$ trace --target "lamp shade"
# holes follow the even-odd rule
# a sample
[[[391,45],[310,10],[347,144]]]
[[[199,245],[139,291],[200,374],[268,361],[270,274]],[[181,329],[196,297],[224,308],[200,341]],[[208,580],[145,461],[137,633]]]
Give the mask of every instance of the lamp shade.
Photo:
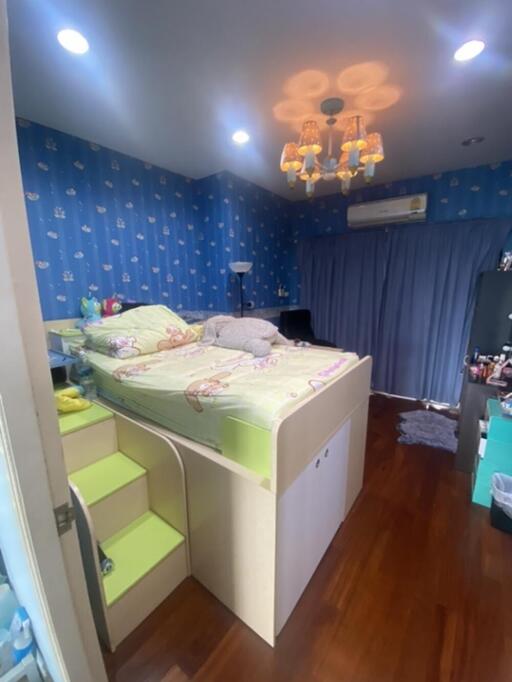
[[[382,137],[380,133],[376,132],[372,132],[367,135],[367,145],[360,155],[360,160],[362,164],[371,163],[380,163],[384,158],[384,153]]]
[[[281,171],[286,172],[291,169],[297,171],[301,170],[302,164],[302,160],[299,153],[298,148],[298,144],[291,142],[284,145],[281,157],[280,167]]]
[[[367,145],[367,137],[364,119],[360,114],[349,118],[344,131],[343,141],[341,147],[342,151],[350,152],[364,149]]]
[[[245,274],[251,270],[253,263],[251,262],[237,261],[235,262],[229,262],[229,266],[232,271],[237,274]]]
[[[319,154],[322,150],[321,138],[318,123],[314,120],[306,120],[303,124],[298,147],[298,151],[300,155],[305,156],[309,153],[315,154]]]

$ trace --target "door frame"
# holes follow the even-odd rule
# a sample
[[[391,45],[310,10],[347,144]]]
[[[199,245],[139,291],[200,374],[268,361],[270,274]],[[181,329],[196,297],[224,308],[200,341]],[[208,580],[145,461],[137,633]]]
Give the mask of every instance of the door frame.
[[[21,556],[25,558],[24,570],[30,572],[40,608],[34,623],[35,635],[52,642],[52,650],[46,652],[51,661],[56,681],[106,682],[106,674],[89,604],[75,527],[59,537],[53,511],[56,506],[69,503],[70,499],[47,356],[45,332],[40,307],[23,192],[16,133],[11,77],[7,13],[7,0],[0,0],[0,138],[3,144],[0,159],[0,327],[3,331],[0,362],[0,391],[4,421],[5,477],[10,483],[17,521],[15,528]],[[11,566],[11,578],[16,587],[16,577]]]

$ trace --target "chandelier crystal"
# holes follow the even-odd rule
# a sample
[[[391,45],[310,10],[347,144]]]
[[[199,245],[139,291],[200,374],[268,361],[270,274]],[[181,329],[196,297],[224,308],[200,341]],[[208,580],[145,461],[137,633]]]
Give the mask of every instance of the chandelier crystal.
[[[376,164],[384,160],[383,136],[377,132],[367,133],[363,115],[356,115],[347,119],[340,147],[339,159],[333,155],[333,131],[337,120],[336,115],[342,111],[345,102],[339,98],[328,98],[321,103],[321,112],[327,117],[328,137],[327,154],[322,161],[318,158],[323,148],[319,124],[314,120],[306,120],[303,124],[298,143],[289,142],[284,145],[281,157],[280,168],[286,175],[290,189],[295,186],[297,177],[306,184],[306,196],[313,197],[315,184],[321,179],[328,181],[338,179],[341,184],[341,191],[345,196],[349,192],[352,178],[362,171],[367,184],[373,180]]]

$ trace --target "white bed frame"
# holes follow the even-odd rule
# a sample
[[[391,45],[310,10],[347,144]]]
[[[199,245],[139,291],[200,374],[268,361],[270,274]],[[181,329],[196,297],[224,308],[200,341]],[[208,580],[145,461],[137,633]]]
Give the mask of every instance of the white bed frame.
[[[272,646],[289,617],[338,528],[346,517],[362,487],[372,360],[367,356],[324,388],[291,408],[274,426],[272,432],[272,476],[265,478],[211,448],[186,438],[132,412],[103,399],[109,409],[157,432],[171,443],[178,451],[185,472],[191,569],[191,574],[243,621]],[[75,319],[45,322],[46,330],[74,326]]]
[[[366,356],[344,374],[318,392],[296,405],[274,425],[272,433],[272,475],[270,479],[262,477],[213,449],[176,434],[129,411],[104,401],[109,408],[157,431],[175,446],[183,462],[186,480],[189,536],[192,575],[270,645],[274,644],[337,530],[353,504],[362,486],[372,359]]]

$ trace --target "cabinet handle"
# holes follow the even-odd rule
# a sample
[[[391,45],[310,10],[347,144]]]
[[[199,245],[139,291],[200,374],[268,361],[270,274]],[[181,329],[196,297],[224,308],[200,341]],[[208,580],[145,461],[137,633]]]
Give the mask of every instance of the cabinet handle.
[[[329,448],[327,448],[324,453],[324,458],[327,458],[329,454]]]
[[[318,469],[320,465],[320,459],[317,459],[316,463],[315,464],[315,468],[317,468]]]

